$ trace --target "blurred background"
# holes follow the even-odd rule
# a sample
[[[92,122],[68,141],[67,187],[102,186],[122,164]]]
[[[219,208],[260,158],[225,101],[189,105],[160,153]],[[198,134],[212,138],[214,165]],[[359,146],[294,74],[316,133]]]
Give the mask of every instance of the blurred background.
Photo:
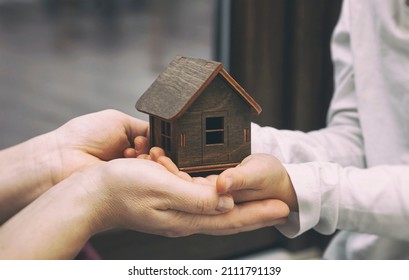
[[[212,57],[215,15],[215,1],[201,0],[197,1],[179,0],[168,1],[157,0],[0,0],[0,126],[1,132],[0,149],[9,146],[41,133],[54,129],[73,117],[107,108],[114,108],[135,116],[146,119],[145,115],[139,114],[134,108],[134,104],[161,71],[176,54],[208,58]]]
[[[175,55],[183,55],[221,61],[230,73],[263,107],[263,113],[253,120],[258,123],[285,129],[296,129],[306,131],[323,127],[333,85],[329,46],[330,37],[339,15],[341,0],[274,0],[31,0],[0,0],[0,150],[54,129],[74,117],[108,108],[113,108],[147,121],[147,116],[136,111],[133,105]],[[285,238],[272,227],[225,237],[193,236],[173,239],[121,230],[107,232],[94,237],[90,241],[104,259],[155,259],[318,258],[330,237],[321,236],[312,231],[292,240]]]

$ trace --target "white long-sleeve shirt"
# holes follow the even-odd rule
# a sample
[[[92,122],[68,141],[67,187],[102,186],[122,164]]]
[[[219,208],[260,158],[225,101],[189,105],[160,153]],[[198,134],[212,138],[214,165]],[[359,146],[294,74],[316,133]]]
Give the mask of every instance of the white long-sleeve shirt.
[[[409,9],[404,0],[344,0],[340,19],[334,31],[331,48],[335,70],[335,92],[330,106],[326,129],[307,133],[281,130],[253,125],[252,151],[273,154],[283,161],[295,188],[299,205],[299,212],[290,214],[289,223],[278,229],[289,237],[294,237],[312,228],[323,234],[331,234],[337,229],[343,230],[334,238],[326,252],[324,258],[353,259],[409,259]]]

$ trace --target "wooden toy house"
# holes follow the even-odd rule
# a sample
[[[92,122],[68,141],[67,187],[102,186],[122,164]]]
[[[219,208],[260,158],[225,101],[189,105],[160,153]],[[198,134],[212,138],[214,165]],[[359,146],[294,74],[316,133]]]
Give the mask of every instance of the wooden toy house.
[[[136,103],[136,110],[149,114],[150,128],[150,146],[158,146],[163,148],[168,156],[173,160],[180,169],[189,173],[222,170],[235,166],[251,153],[251,126],[250,117],[252,113],[260,114],[261,108],[257,103],[223,68],[222,63],[200,59],[177,56],[159,76]]]

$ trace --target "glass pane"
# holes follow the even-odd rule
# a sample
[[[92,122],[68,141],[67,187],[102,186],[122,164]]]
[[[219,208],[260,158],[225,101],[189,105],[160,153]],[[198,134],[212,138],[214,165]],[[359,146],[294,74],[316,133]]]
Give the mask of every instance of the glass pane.
[[[171,147],[170,138],[167,138],[166,136],[165,143],[165,149],[166,151],[170,151],[171,149]]]
[[[216,144],[224,144],[224,131],[216,131],[214,132],[206,132],[206,143],[207,145]]]
[[[166,135],[166,129],[165,122],[161,121],[161,133],[162,135]]]
[[[170,123],[162,121],[161,122],[161,134],[167,136],[171,137]]]
[[[166,122],[165,125],[166,129],[165,130],[166,133],[164,133],[168,136],[172,136],[171,135],[170,123]]]
[[[171,142],[170,138],[167,137],[162,135],[161,138],[161,144],[162,148],[166,151],[170,151],[171,149]]]
[[[211,130],[224,129],[224,117],[208,117],[210,118],[206,118],[206,130]]]

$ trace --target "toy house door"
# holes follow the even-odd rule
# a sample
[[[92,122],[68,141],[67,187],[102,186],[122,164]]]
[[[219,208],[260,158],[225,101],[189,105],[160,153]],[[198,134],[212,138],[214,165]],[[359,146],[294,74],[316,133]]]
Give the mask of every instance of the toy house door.
[[[202,158],[204,165],[211,164],[216,164],[228,162],[229,159],[228,148],[229,141],[228,136],[228,115],[226,111],[220,112],[202,113]]]

